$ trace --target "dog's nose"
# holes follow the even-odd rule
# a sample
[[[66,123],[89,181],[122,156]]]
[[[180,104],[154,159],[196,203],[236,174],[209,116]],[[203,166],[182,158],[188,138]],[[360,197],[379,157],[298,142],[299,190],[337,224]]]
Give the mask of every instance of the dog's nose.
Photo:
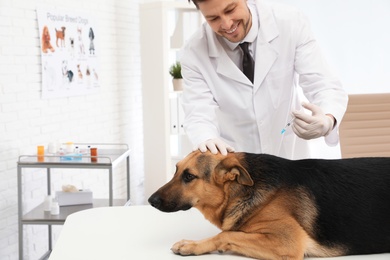
[[[149,203],[154,207],[158,209],[159,209],[162,203],[162,199],[157,194],[153,194],[148,200]]]

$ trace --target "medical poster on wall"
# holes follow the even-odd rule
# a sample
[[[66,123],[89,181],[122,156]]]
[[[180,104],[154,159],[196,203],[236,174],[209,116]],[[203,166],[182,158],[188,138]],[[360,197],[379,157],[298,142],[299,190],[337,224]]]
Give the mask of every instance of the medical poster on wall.
[[[99,65],[98,61],[99,47],[95,39],[100,36],[96,27],[95,21],[90,15],[71,11],[66,11],[54,9],[50,10],[38,8],[37,11],[38,24],[40,37],[40,49],[42,60],[42,99],[64,97],[95,93],[100,90],[99,81]]]

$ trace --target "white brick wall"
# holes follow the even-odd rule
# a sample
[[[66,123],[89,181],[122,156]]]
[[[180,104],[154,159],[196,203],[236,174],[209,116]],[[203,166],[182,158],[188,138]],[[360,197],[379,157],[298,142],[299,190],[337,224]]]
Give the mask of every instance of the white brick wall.
[[[128,143],[132,149],[131,158],[131,194],[133,202],[138,204],[143,202],[143,177],[142,110],[139,29],[139,0],[126,1],[122,0],[69,0],[65,1],[55,0],[0,0],[0,7],[0,260],[18,260],[17,191],[16,163],[19,155],[35,153],[37,145],[46,144],[53,141]],[[45,100],[41,99],[41,69],[40,46],[36,10],[38,6],[85,12],[96,17],[101,37],[98,41],[101,48],[99,55],[101,90],[98,94]],[[65,182],[93,187],[97,195],[106,196],[107,177],[103,174],[91,174],[80,171],[76,171],[62,175],[62,170],[56,169],[53,178],[57,189]],[[39,169],[25,171],[23,195],[25,210],[33,208],[36,204],[43,201],[46,184]],[[38,259],[46,248],[46,228],[42,226],[25,227],[24,259]],[[115,194],[124,194],[124,178],[123,173],[114,183],[116,189]]]

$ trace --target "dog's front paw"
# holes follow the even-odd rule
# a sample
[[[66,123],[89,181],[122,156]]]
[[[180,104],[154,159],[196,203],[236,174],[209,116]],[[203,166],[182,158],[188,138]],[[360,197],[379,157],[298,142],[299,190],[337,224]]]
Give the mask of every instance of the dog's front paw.
[[[189,240],[181,240],[173,245],[171,249],[175,254],[183,255],[193,255],[202,254],[199,252],[197,252],[198,245],[195,241]]]

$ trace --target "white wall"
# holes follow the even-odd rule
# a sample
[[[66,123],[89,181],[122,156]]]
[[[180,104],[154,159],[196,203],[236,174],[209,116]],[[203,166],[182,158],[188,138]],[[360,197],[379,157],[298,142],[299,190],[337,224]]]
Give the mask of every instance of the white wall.
[[[116,0],[109,1],[101,0],[69,0],[65,1],[55,0],[1,0],[0,5],[0,260],[11,260],[18,259],[18,246],[16,164],[19,155],[35,153],[37,144],[47,144],[53,140],[81,142],[127,142],[131,148],[131,194],[134,202],[139,203],[143,202],[143,198],[139,197],[143,190],[143,180],[142,109],[139,28],[139,0],[126,1]],[[55,7],[61,9],[85,12],[96,17],[101,37],[95,37],[101,47],[99,55],[101,92],[95,94],[82,96],[44,100],[40,98],[41,84],[41,70],[40,45],[36,12],[36,6]],[[42,201],[45,190],[44,182],[40,174],[32,172],[29,178],[25,178],[24,199],[27,208]],[[45,238],[41,238],[41,227],[26,228],[25,249],[26,259],[38,259],[46,244]],[[87,174],[69,179],[77,183],[107,182],[105,177],[96,177],[91,181]],[[124,181],[122,176],[116,186],[123,191]]]
[[[390,32],[389,28],[390,22],[390,1],[386,0],[311,0],[269,0],[269,2],[278,2],[296,6],[304,12],[310,19],[313,31],[322,48],[327,60],[340,76],[344,88],[349,94],[364,93],[377,93],[390,92]]]

